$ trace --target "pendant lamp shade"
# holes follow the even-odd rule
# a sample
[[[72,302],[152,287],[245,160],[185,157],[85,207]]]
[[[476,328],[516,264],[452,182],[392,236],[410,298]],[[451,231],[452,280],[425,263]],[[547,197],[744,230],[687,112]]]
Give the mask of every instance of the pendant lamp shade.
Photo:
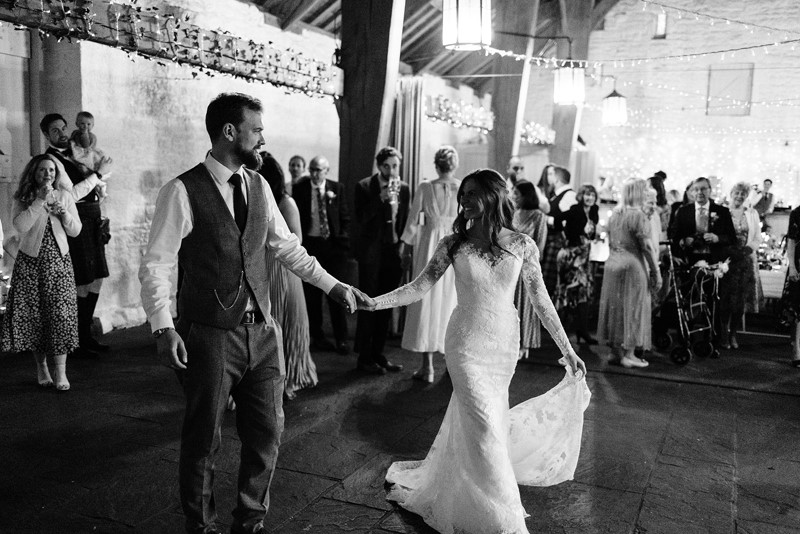
[[[602,115],[603,119],[603,124],[607,126],[619,126],[627,123],[627,99],[614,89],[603,101]]]
[[[584,68],[562,67],[556,69],[554,73],[554,103],[560,105],[582,105],[585,101]]]
[[[470,51],[479,50],[491,44],[492,33],[491,26],[491,0],[443,0],[443,26],[442,30],[443,46],[449,50]]]

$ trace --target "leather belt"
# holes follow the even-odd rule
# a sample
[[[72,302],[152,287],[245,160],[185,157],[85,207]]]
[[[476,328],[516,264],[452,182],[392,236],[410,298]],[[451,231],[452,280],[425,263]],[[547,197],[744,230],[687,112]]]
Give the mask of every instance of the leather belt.
[[[254,311],[246,311],[242,317],[240,324],[245,325],[249,325],[264,322],[265,319],[263,314],[259,309]]]

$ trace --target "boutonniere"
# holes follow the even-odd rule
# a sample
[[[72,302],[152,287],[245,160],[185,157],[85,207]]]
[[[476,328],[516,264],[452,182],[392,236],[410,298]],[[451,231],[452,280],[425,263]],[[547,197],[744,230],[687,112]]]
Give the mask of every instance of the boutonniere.
[[[712,223],[716,222],[718,218],[718,213],[714,212],[712,212],[709,214],[709,218]]]
[[[333,201],[337,196],[333,191],[329,190],[327,190],[325,194],[326,198],[329,203]]]

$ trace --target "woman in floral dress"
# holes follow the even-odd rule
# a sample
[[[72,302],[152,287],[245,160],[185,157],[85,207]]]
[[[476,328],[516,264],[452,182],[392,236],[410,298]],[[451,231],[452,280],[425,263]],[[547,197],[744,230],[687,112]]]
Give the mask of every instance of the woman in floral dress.
[[[14,195],[13,225],[19,234],[20,248],[14,265],[6,312],[2,320],[2,351],[7,352],[33,352],[37,368],[37,384],[45,388],[55,386],[57,391],[67,391],[71,387],[66,375],[67,354],[78,347],[76,287],[67,238],[78,236],[82,227],[70,190],[69,180],[63,167],[53,156],[45,154],[33,158],[23,171],[17,191]],[[55,381],[51,377],[47,361],[49,355],[54,363]]]

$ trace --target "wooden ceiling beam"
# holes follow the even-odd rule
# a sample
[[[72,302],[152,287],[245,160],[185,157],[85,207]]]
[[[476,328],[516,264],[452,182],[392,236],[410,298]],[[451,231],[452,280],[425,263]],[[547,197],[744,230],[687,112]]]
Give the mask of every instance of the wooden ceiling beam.
[[[282,30],[289,30],[292,26],[298,22],[319,4],[320,0],[300,0],[295,5],[292,11],[285,17],[281,19],[280,26]]]

